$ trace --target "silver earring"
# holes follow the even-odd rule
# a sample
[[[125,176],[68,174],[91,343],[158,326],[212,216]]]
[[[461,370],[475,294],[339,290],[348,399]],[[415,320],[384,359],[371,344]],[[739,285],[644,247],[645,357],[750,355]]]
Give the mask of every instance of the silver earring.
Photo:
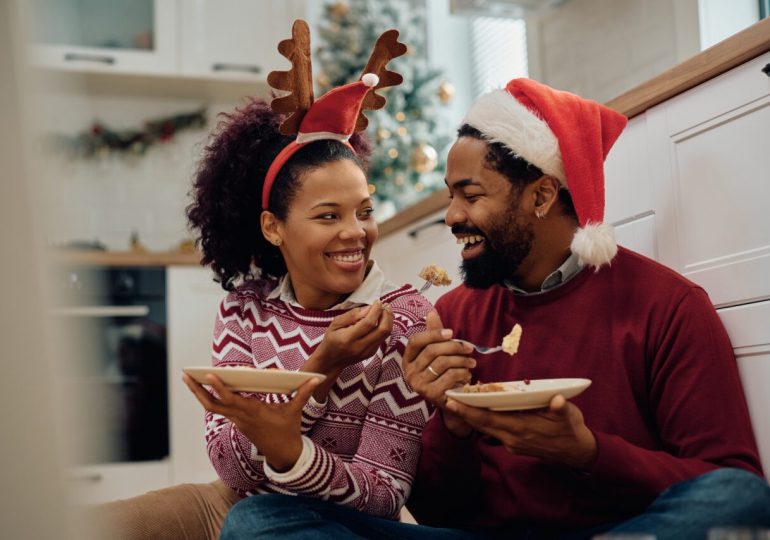
[[[277,247],[279,247],[280,246],[282,242],[281,239],[277,239],[273,241],[273,244]]]
[[[536,210],[535,213],[537,219],[543,219],[545,216],[546,215],[544,211],[540,210]]]

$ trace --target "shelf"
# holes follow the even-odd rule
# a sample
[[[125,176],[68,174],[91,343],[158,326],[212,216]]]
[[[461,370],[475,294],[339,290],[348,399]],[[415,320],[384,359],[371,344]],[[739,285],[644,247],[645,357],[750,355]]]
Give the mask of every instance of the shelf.
[[[201,253],[196,252],[192,253],[170,252],[94,251],[60,250],[51,250],[50,255],[50,262],[77,265],[112,266],[174,266],[178,265],[187,266],[200,266]]]

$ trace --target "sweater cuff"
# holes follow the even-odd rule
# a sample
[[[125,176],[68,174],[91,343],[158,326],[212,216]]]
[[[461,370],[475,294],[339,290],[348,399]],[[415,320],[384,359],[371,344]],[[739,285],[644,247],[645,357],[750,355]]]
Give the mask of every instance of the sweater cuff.
[[[305,475],[312,464],[315,456],[315,446],[309,438],[302,436],[303,447],[301,453],[293,467],[287,471],[283,472],[275,472],[265,460],[264,465],[264,473],[269,480],[277,484],[285,484],[293,482]]]
[[[328,398],[322,403],[320,403],[311,396],[303,408],[301,418],[301,432],[303,435],[310,431],[310,430],[315,424],[318,419],[325,414],[328,402]]]

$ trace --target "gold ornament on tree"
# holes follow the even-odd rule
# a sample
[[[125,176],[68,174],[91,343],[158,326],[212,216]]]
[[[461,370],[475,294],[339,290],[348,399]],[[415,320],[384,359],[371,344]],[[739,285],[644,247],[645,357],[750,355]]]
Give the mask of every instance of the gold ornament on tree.
[[[349,11],[349,7],[346,2],[338,1],[329,7],[331,15],[339,19],[343,18],[347,15]]]
[[[438,163],[438,155],[436,150],[430,145],[425,143],[421,143],[412,151],[410,162],[411,167],[418,173],[428,173],[434,170]]]
[[[452,101],[455,94],[455,88],[450,82],[446,81],[442,81],[439,86],[438,90],[437,95],[442,104],[447,104]]]

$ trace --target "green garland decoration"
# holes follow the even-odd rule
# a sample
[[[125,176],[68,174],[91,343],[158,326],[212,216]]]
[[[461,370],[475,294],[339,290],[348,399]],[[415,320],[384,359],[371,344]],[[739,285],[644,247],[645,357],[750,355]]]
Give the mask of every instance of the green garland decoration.
[[[194,111],[145,121],[142,129],[135,129],[115,130],[96,120],[88,130],[73,136],[69,135],[55,134],[49,136],[49,146],[55,150],[66,154],[72,158],[87,159],[105,157],[109,154],[118,154],[130,156],[143,156],[150,147],[156,144],[170,142],[180,131],[203,128],[207,125],[206,108]]]

